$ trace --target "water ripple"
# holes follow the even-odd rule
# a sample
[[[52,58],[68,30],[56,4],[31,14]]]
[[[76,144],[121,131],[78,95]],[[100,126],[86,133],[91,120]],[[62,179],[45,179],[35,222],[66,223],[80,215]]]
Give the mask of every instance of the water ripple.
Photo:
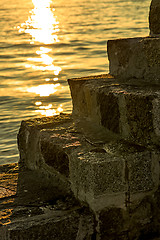
[[[39,117],[46,113],[45,109],[51,111],[47,113],[57,113],[59,108],[66,112],[70,112],[72,108],[69,88],[67,82],[68,78],[107,73],[108,69],[108,61],[106,51],[107,40],[118,38],[144,36],[148,35],[148,15],[150,0],[116,0],[112,1],[108,0],[93,0],[89,1],[83,0],[73,0],[65,2],[64,0],[52,1],[45,0],[40,4],[34,6],[32,0],[23,0],[23,3],[19,0],[10,1],[10,5],[5,0],[1,0],[0,13],[1,13],[0,20],[1,37],[0,42],[0,139],[0,164],[18,161],[18,154],[16,138],[20,123],[24,119],[32,117]],[[39,92],[44,88],[49,89],[51,85],[54,91],[50,91],[48,96]],[[33,90],[39,89],[39,91],[30,91]]]

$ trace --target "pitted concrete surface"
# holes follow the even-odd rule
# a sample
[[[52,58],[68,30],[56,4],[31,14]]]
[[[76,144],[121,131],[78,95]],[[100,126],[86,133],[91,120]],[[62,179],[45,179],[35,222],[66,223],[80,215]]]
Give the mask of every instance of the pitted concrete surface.
[[[93,227],[94,223],[93,217],[91,213],[80,205],[75,199],[70,196],[57,197],[52,195],[53,188],[51,189],[46,185],[42,179],[40,179],[37,173],[33,171],[29,171],[25,169],[18,168],[18,164],[0,165],[0,177],[1,181],[0,198],[0,240],[13,240],[17,239],[30,240],[57,240],[80,239],[80,229],[83,230],[83,235],[86,237],[94,233]],[[87,227],[83,228],[86,223],[88,223]]]

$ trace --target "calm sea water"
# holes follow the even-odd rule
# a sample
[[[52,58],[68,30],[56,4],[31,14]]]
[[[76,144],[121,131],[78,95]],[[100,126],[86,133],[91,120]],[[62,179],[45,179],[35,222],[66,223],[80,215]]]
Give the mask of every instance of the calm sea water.
[[[48,116],[64,112],[70,112],[72,108],[70,94],[67,82],[68,78],[107,73],[108,71],[108,61],[106,51],[106,43],[108,39],[128,37],[146,36],[149,32],[148,27],[148,16],[150,0],[72,0],[68,1],[62,0],[0,0],[0,87],[0,164],[10,163],[18,161],[18,153],[16,139],[21,120],[33,117]]]

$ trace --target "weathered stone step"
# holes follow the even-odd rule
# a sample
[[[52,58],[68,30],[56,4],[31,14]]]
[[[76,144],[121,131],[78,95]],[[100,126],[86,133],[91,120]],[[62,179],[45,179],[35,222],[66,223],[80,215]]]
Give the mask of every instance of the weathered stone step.
[[[74,193],[74,196],[81,201],[88,204],[91,209],[96,212],[114,204],[114,206],[125,208],[132,202],[138,199],[142,199],[146,194],[157,190],[159,182],[159,167],[158,150],[151,149],[138,145],[126,142],[109,135],[104,129],[89,121],[74,121],[70,115],[61,115],[60,117],[48,118],[49,123],[52,118],[53,124],[49,125],[46,119],[46,126],[43,119],[37,119],[23,122],[20,129],[18,140],[21,159],[20,163],[30,169],[35,169],[50,182],[54,189],[56,188],[65,195]]]
[[[75,239],[83,240],[83,236],[88,238],[95,234],[94,223],[94,216],[90,211],[82,206],[73,198],[57,194],[56,189],[50,187],[49,182],[46,183],[44,177],[39,175],[37,171],[18,168],[18,164],[10,164],[6,165],[0,166],[0,178],[1,182],[0,197],[0,240],[14,240],[18,239],[29,240],[62,240]]]
[[[17,239],[30,240],[61,240],[76,239],[78,235],[79,228],[83,228],[80,224],[80,219],[85,221],[81,224],[89,224],[89,220],[88,223],[86,218],[90,216],[82,217],[80,213],[79,214],[80,208],[76,210],[72,209],[66,210],[57,210],[51,209],[50,210],[51,206],[43,207],[44,206],[37,208],[29,207],[25,208],[24,206],[22,210],[15,209],[10,223],[1,227],[0,228],[0,240],[13,240]],[[14,220],[12,220],[17,211],[19,215],[19,219],[15,217]],[[89,230],[87,225],[85,234],[88,235]]]
[[[0,192],[0,240],[13,240],[17,239],[30,240],[39,240],[46,239],[50,240],[54,239],[59,240],[69,239],[78,240],[92,239],[99,240],[113,240],[117,239],[122,240],[139,240],[137,239],[159,240],[154,236],[158,236],[158,232],[154,225],[154,214],[157,213],[153,199],[148,197],[140,202],[138,206],[133,204],[129,211],[128,210],[112,206],[101,211],[96,216],[87,208],[80,205],[74,198],[68,197],[64,197],[55,199],[49,186],[44,189],[45,184],[43,181],[43,175],[40,179],[35,171],[30,171],[26,169],[18,169],[17,163],[8,165],[0,166],[0,178],[5,177],[3,183],[3,189],[11,189],[16,193],[16,181],[19,189],[16,195],[10,192],[4,196],[4,191]],[[149,227],[144,225],[150,224]]]
[[[108,130],[108,134],[122,138],[134,143],[144,145],[160,145],[160,92],[157,85],[147,85],[145,81],[136,82],[132,79],[126,81],[114,78],[110,75],[102,75],[100,76],[88,77],[68,80],[70,86],[73,104],[73,113],[75,117],[88,118],[94,123],[102,126]]]
[[[31,216],[31,212],[33,209],[26,208],[24,211],[31,211],[27,213],[29,214],[18,213],[22,215],[20,220],[19,221],[15,220],[11,222],[11,223],[0,228],[0,240],[13,240],[17,239],[30,240],[42,240],[46,239],[51,240],[56,240],[54,239],[61,240],[76,239],[77,231],[78,233],[79,214],[75,211],[66,213],[67,212],[62,211],[58,211],[50,210],[50,211],[46,208],[41,207],[48,213],[46,213],[42,214],[42,213],[36,216]],[[36,207],[35,210],[37,210]]]
[[[107,48],[109,63],[109,73],[120,78],[127,79],[134,78],[134,80],[139,82],[145,80],[151,83],[160,81],[160,38],[150,37],[141,37],[137,38],[131,38],[121,39],[109,40],[107,44]],[[158,13],[157,15],[157,21],[159,21]]]
[[[159,180],[160,171],[159,167],[160,125],[160,52],[159,23],[158,19],[160,6],[159,0],[152,0],[149,19],[151,37],[113,40],[108,41],[108,53],[110,64],[110,73],[117,76],[105,75],[74,79],[68,80],[70,86],[73,103],[73,116],[64,114],[59,116],[22,121],[18,136],[18,145],[20,154],[19,171],[14,167],[0,167],[0,176],[1,182],[0,191],[0,240],[14,240],[18,239],[29,240],[53,239],[60,240],[70,239],[81,240],[127,240],[154,239],[160,235],[160,212],[159,205],[160,199]],[[17,192],[14,190],[17,180]]]

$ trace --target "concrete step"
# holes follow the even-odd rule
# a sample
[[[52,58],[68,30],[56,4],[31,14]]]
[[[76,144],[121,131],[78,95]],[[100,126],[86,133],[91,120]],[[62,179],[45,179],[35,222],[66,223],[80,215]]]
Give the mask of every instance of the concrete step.
[[[150,85],[143,81],[136,82],[132,79],[126,81],[115,78],[110,75],[99,75],[101,76],[88,77],[68,80],[71,91],[73,106],[73,113],[75,117],[90,119],[93,123],[98,124],[108,130],[108,134],[120,138],[142,145],[160,145],[160,92],[157,84]]]
[[[157,149],[136,144],[125,141],[112,134],[108,134],[108,130],[94,122],[85,119],[85,121],[72,118],[72,115],[62,114],[59,116],[37,119],[32,119],[22,122],[18,136],[18,140],[20,155],[17,191],[18,200],[13,202],[17,205],[9,216],[10,223],[5,224],[1,229],[3,238],[14,235],[21,236],[25,239],[25,235],[30,234],[30,239],[35,239],[47,236],[59,236],[55,239],[65,239],[64,232],[58,226],[66,227],[68,236],[73,235],[73,239],[84,240],[86,235],[90,239],[103,240],[107,239],[112,240],[117,239],[121,240],[136,239],[140,236],[151,236],[150,233],[158,234],[159,208],[159,193],[158,189],[159,183],[159,153]],[[57,216],[60,212],[55,211],[57,205],[57,201],[62,201],[61,216],[57,218]],[[90,228],[83,227],[87,224]],[[14,207],[9,205],[11,210]],[[38,236],[38,229],[41,234]],[[71,221],[73,224],[70,229]],[[24,218],[21,216],[25,213]],[[46,229],[47,235],[44,234]]]
[[[135,210],[132,206],[132,217],[128,218],[125,209],[112,207],[103,209],[96,217],[89,209],[81,205],[72,197],[59,197],[55,198],[51,191],[55,189],[50,189],[49,185],[45,187],[45,182],[43,176],[40,177],[38,172],[34,170],[31,171],[23,168],[19,169],[17,164],[6,165],[0,166],[0,178],[1,182],[0,201],[0,240],[12,240],[19,239],[34,240],[51,239],[62,240],[67,239],[83,240],[88,239],[105,240],[106,238],[110,240],[119,239],[119,240],[138,239],[140,228],[145,235],[139,239],[158,240],[158,238],[154,238],[155,235],[151,227],[144,228],[142,221],[146,224],[147,218],[150,219],[148,213],[150,206],[148,199],[146,201],[142,201],[138,208],[135,205]],[[136,220],[139,221],[136,226]],[[153,223],[153,218],[151,220]],[[150,230],[152,234],[149,233]]]
[[[33,124],[33,119],[22,123],[19,134],[18,140],[21,159],[19,163],[30,169],[38,171],[50,182],[54,189],[58,188],[62,195],[71,194],[71,196],[73,191],[75,197],[81,201],[88,204],[91,209],[96,212],[114,204],[114,206],[125,208],[137,199],[140,200],[148,193],[156,191],[159,184],[159,163],[158,150],[144,147],[140,145],[133,144],[123,140],[115,138],[107,134],[104,129],[96,125],[89,121],[77,121],[73,120],[71,115],[60,115],[59,122],[55,127],[54,118],[58,123],[58,117],[52,118],[54,126],[44,125],[43,118],[41,125],[39,120],[35,119]],[[50,117],[47,121],[51,121]]]
[[[0,178],[1,182],[0,197],[0,240],[13,240],[17,239],[30,240],[58,240],[79,239],[81,240],[86,237],[90,238],[95,233],[94,224],[94,216],[89,210],[80,205],[74,198],[65,196],[58,196],[54,189],[47,185],[42,175],[41,174],[41,179],[37,171],[31,171],[23,168],[19,169],[17,164],[6,165],[0,166]]]
[[[121,39],[109,40],[107,43],[107,48],[109,63],[109,69],[110,73],[119,78],[127,79],[134,78],[134,81],[138,82],[144,79],[148,82],[152,83],[155,82],[159,83],[160,79],[160,37],[140,37],[138,38],[131,38]],[[154,23],[159,22],[154,20]],[[158,1],[156,1],[157,5],[158,5]],[[157,8],[160,6],[155,6]]]

